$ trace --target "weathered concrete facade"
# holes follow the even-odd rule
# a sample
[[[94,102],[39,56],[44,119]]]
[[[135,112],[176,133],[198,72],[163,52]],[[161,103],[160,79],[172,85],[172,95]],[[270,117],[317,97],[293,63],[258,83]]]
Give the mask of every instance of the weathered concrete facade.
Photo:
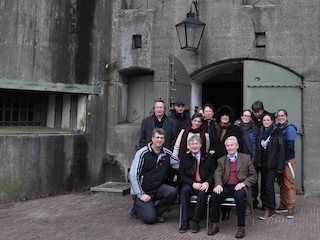
[[[0,202],[32,198],[90,187],[108,181],[126,181],[128,168],[138,146],[140,122],[153,109],[147,103],[159,98],[167,101],[169,97],[170,55],[174,55],[182,62],[192,79],[191,100],[191,107],[201,104],[202,85],[207,79],[200,80],[199,76],[212,66],[219,66],[223,63],[241,65],[241,61],[250,59],[271,63],[289,70],[301,77],[304,87],[302,91],[303,121],[303,193],[320,197],[319,184],[320,167],[315,149],[319,138],[320,126],[314,121],[320,114],[318,103],[320,87],[319,54],[320,19],[318,15],[320,8],[320,2],[316,0],[304,2],[296,0],[282,0],[280,4],[258,5],[244,5],[250,1],[240,0],[199,0],[199,19],[207,24],[197,53],[181,50],[174,25],[186,18],[186,13],[190,11],[191,1],[182,0],[162,1],[149,1],[150,5],[136,10],[135,0],[102,0],[84,1],[80,0],[38,1],[5,0],[0,3],[0,29],[2,33],[0,39],[0,87],[4,90],[3,80],[19,80],[24,88],[28,89],[27,83],[38,83],[41,90],[55,99],[56,89],[47,89],[46,83],[65,83],[59,91],[69,99],[74,92],[70,92],[69,87],[99,87],[99,92],[76,93],[80,96],[85,116],[80,119],[85,127],[79,130],[66,127],[69,131],[56,130],[53,134],[51,128],[38,132],[29,127],[26,134],[21,133],[21,129],[1,130],[0,143],[1,148],[0,171]],[[144,107],[145,113],[134,120],[128,121],[132,103],[147,89],[152,99],[141,103]],[[256,48],[256,33],[265,33],[266,44],[264,48]],[[49,104],[48,117],[53,119],[55,115],[54,104]],[[143,82],[149,87],[139,87],[132,93],[132,84]],[[54,121],[48,121],[47,127],[54,127]],[[141,40],[135,47],[134,36]],[[63,107],[62,115],[70,111]],[[64,122],[68,125],[68,117]]]
[[[32,92],[30,85],[34,85],[34,89],[41,89],[41,92],[48,95],[49,100],[47,120],[47,126],[53,125],[56,112],[54,100],[57,94],[63,94],[63,103],[60,120],[64,129],[55,129],[43,127],[0,127],[0,144],[1,148],[0,169],[0,202],[14,201],[34,198],[78,190],[85,190],[94,185],[104,182],[106,178],[107,155],[105,150],[106,142],[106,130],[105,125],[107,114],[107,85],[108,75],[105,70],[105,65],[108,61],[110,49],[109,37],[110,27],[110,15],[112,4],[108,1],[78,1],[74,0],[24,1],[6,1],[0,3],[1,40],[0,45],[0,70],[1,90],[7,90],[3,83],[10,82],[9,88],[14,93],[22,93],[16,91],[18,84]],[[68,128],[70,111],[70,98],[75,94],[79,97],[78,104],[82,104],[82,117],[75,119],[82,125],[81,129]],[[91,89],[91,85],[100,90],[94,95],[82,94],[82,88]],[[62,83],[61,89],[58,85],[49,85],[53,83]]]
[[[134,74],[133,69],[144,71],[149,71],[153,73],[153,83],[154,99],[168,99],[169,55],[173,55],[180,59],[191,76],[211,65],[225,61],[252,59],[269,62],[278,65],[295,73],[302,78],[305,87],[302,91],[303,101],[303,155],[302,163],[303,171],[303,193],[320,196],[319,187],[320,182],[318,176],[320,172],[315,146],[319,139],[319,126],[314,121],[320,113],[317,101],[319,97],[319,50],[320,44],[317,40],[320,34],[318,13],[320,9],[320,2],[316,0],[305,2],[294,0],[282,0],[280,4],[258,5],[244,5],[248,1],[238,0],[227,1],[221,0],[214,1],[206,0],[199,0],[199,19],[207,24],[200,47],[197,54],[180,49],[175,27],[177,23],[186,18],[186,14],[190,9],[190,1],[176,0],[174,1],[156,1],[156,6],[149,9],[127,9],[126,1],[113,1],[111,62],[115,63],[114,67],[110,69],[110,80],[109,97],[114,100],[109,104],[109,112],[118,113],[118,115],[109,115],[108,122],[108,137],[107,152],[113,156],[116,161],[121,162],[125,169],[129,167],[138,141],[139,129],[139,124],[126,123],[125,119],[126,107],[127,82],[124,76]],[[266,47],[258,49],[255,45],[256,33],[265,33]],[[132,49],[132,35],[141,35],[142,45],[139,49]],[[118,138],[119,134],[126,136],[123,146],[118,147],[122,139]],[[195,80],[192,84],[197,85],[203,84]],[[200,92],[194,87],[193,92]],[[124,145],[127,151],[123,152]]]

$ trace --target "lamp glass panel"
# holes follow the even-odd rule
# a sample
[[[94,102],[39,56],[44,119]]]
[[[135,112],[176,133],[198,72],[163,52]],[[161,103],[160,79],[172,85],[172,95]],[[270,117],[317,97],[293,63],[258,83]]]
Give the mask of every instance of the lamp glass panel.
[[[181,48],[185,48],[186,46],[186,36],[185,25],[184,23],[182,24],[176,26],[176,27],[179,40],[180,44],[180,46]]]
[[[202,35],[203,29],[204,31],[204,26],[192,24],[186,24],[187,40],[187,46],[193,48],[197,49]]]

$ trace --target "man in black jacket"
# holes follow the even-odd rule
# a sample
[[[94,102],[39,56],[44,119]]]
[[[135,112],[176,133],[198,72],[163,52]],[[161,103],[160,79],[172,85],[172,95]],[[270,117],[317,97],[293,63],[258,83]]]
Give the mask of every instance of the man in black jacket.
[[[175,187],[165,184],[166,174],[171,167],[175,169],[179,169],[179,159],[173,155],[171,151],[163,146],[165,139],[165,131],[160,128],[154,128],[152,135],[152,141],[137,151],[131,166],[129,176],[131,187],[130,192],[134,201],[133,207],[135,212],[145,224],[152,224],[156,222],[164,222],[164,220],[161,216],[171,204],[172,204],[176,197],[178,192]],[[155,200],[159,200],[156,206],[155,204]]]
[[[196,203],[193,219],[193,223],[192,232],[195,233],[200,231],[199,223],[206,208],[207,196],[208,190],[213,183],[213,174],[216,166],[216,162],[213,158],[211,154],[206,154],[201,152],[201,147],[202,145],[200,136],[194,135],[188,140],[188,146],[190,153],[182,156],[179,169],[179,175],[182,186],[180,194],[180,201],[182,208],[182,224],[180,228],[180,232],[183,233],[187,231],[190,227],[189,223],[190,195],[197,195],[197,205]]]
[[[172,119],[176,122],[177,133],[180,133],[181,129],[183,129],[188,125],[191,123],[191,119],[186,110],[184,101],[178,100],[175,104],[175,110],[170,117]]]
[[[151,116],[147,117],[143,120],[141,124],[140,137],[139,146],[140,148],[144,146],[151,141],[152,135],[153,130],[156,128],[161,128],[165,130],[166,134],[164,146],[172,151],[174,146],[175,141],[178,133],[177,132],[176,124],[174,120],[170,118],[165,115],[165,111],[166,109],[164,101],[160,99],[160,100],[155,101],[153,111],[154,109],[154,114]]]

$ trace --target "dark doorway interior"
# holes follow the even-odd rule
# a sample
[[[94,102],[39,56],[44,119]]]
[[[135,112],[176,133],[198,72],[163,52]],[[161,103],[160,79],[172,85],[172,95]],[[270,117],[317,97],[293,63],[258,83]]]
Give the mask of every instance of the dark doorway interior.
[[[229,72],[220,73],[214,76],[210,79],[203,83],[202,88],[202,105],[208,102],[214,105],[216,112],[221,105],[227,105],[231,107],[234,111],[235,119],[239,118],[243,109],[243,68],[237,68],[228,73]]]

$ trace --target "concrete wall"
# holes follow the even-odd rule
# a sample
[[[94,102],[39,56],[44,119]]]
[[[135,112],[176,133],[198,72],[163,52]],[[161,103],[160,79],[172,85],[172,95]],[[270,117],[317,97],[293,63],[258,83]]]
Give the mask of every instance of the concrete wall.
[[[90,187],[91,177],[87,167],[88,163],[88,149],[87,137],[83,135],[63,134],[61,133],[56,135],[42,134],[22,135],[24,134],[0,136],[0,147],[1,151],[0,164],[1,168],[0,175],[0,202],[23,200],[79,190]]]
[[[87,107],[78,106],[78,110],[87,110],[81,113],[81,118],[87,119],[81,129],[86,131],[80,133],[66,132],[43,128],[39,134],[34,128],[28,128],[28,134],[23,134],[12,127],[8,130],[1,128],[0,139],[1,152],[0,167],[0,202],[14,201],[24,199],[29,199],[76,190],[87,190],[92,186],[106,182],[107,154],[105,150],[107,130],[106,128],[108,99],[107,95],[109,75],[105,68],[105,64],[110,60],[110,21],[112,5],[110,1],[96,0],[87,1],[83,0],[49,0],[45,1],[31,0],[27,1],[15,0],[5,0],[0,3],[1,14],[0,19],[0,32],[5,34],[0,35],[0,79],[8,79],[25,81],[96,85],[100,87],[99,95],[80,96],[78,104],[87,104]],[[54,112],[49,108],[50,116],[54,117]],[[51,89],[47,89],[49,95],[54,95]]]

